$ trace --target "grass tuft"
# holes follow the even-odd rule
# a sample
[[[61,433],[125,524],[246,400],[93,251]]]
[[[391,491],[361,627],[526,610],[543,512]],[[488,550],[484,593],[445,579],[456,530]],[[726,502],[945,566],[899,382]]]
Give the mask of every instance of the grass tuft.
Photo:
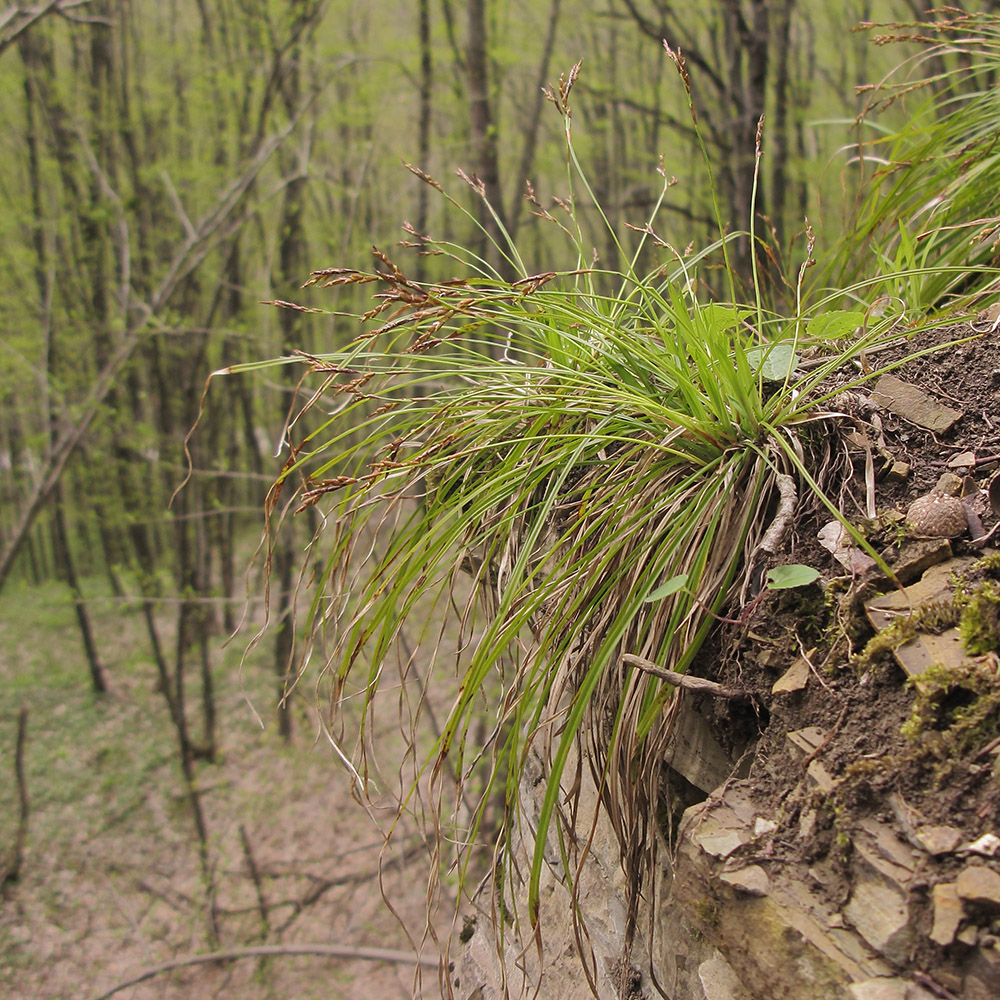
[[[903,44],[920,48],[877,84],[867,88],[867,103],[856,124],[871,126],[865,133],[875,137],[856,144],[856,164],[872,168],[847,226],[849,238],[841,239],[820,270],[823,280],[839,288],[878,275],[870,292],[903,303],[909,316],[921,317],[933,312],[966,309],[1000,289],[1000,216],[996,211],[995,193],[1000,185],[1000,142],[996,126],[1000,113],[1000,89],[995,85],[1000,67],[1000,18],[993,14],[946,9],[932,23],[916,22],[865,26],[883,32],[874,36],[878,44]],[[904,116],[899,127],[890,124],[900,109]]]
[[[902,363],[872,368],[880,347],[901,337],[898,323],[908,303],[871,306],[892,282],[927,281],[918,298],[955,292],[953,265],[927,267],[906,254],[891,256],[886,219],[910,210],[879,195],[858,226],[863,238],[882,248],[883,274],[826,293],[810,309],[802,285],[812,257],[798,270],[794,315],[768,313],[756,288],[742,302],[726,260],[731,233],[697,254],[681,255],[654,231],[655,214],[637,227],[639,247],[613,232],[619,266],[587,266],[575,201],[560,227],[573,243],[575,266],[528,274],[515,247],[497,248],[520,277],[507,282],[463,248],[421,238],[420,249],[452,260],[462,276],[446,281],[415,282],[381,250],[371,270],[333,269],[314,272],[309,285],[372,285],[374,305],[358,318],[365,330],[344,350],[301,358],[319,384],[289,429],[297,436],[268,508],[274,511],[284,485],[298,484],[287,509],[320,506],[323,522],[308,569],[312,597],[302,664],[319,661],[334,684],[329,736],[364,792],[372,774],[372,735],[364,721],[353,733],[337,720],[345,700],[361,697],[367,712],[379,697],[397,696],[404,728],[430,721],[434,739],[403,789],[402,808],[418,805],[436,815],[440,840],[455,844],[454,870],[465,885],[476,846],[492,842],[499,913],[537,923],[540,879],[550,844],[558,844],[564,881],[587,848],[573,824],[579,784],[567,769],[589,766],[618,839],[630,886],[629,936],[634,928],[659,805],[661,763],[678,707],[676,688],[633,664],[636,656],[681,675],[691,667],[720,613],[739,614],[760,595],[768,567],[783,555],[792,519],[820,504],[841,520],[860,546],[870,549],[827,492],[841,490],[853,471],[838,438],[837,396]],[[455,696],[446,713],[434,716],[420,676],[415,700],[407,699],[418,661],[457,675]],[[572,187],[594,197],[573,152],[568,99],[576,69],[550,97],[564,119]],[[526,914],[516,912],[516,849],[526,823],[534,836]],[[697,270],[721,258],[728,274],[729,302],[701,299]],[[528,823],[519,788],[539,756],[545,783],[539,814]],[[653,271],[637,274],[640,251],[650,240],[662,253]],[[953,230],[942,226],[917,238],[920,246],[943,246]],[[833,262],[847,273],[849,235]],[[405,690],[388,682],[395,663]],[[442,623],[451,609],[458,632]],[[846,297],[860,306],[835,308]]]

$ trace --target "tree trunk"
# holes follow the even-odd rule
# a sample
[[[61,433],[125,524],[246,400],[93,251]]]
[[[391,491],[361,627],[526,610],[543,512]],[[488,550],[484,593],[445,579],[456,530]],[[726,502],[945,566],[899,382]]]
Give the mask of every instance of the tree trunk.
[[[740,0],[726,0],[726,36],[730,54],[728,102],[734,124],[729,160],[729,225],[733,230],[746,229],[758,223],[753,217],[755,154],[758,123],[765,109],[769,51],[769,19],[768,0],[751,0],[749,22],[744,16]],[[752,255],[757,251],[745,237],[731,244],[730,259],[738,279],[747,289],[753,285]],[[757,192],[756,209],[758,215],[767,213],[766,192],[762,189]]]
[[[467,3],[468,31],[466,64],[469,92],[471,154],[480,196],[475,204],[481,231],[479,242],[479,255],[501,278],[512,280],[517,276],[508,257],[509,247],[505,234],[506,223],[500,179],[498,151],[498,130],[490,101],[486,15],[486,0],[471,0]]]
[[[794,0],[778,0],[775,35],[774,114],[772,127],[764,134],[771,150],[770,167],[771,220],[778,253],[787,251],[785,233],[789,177],[788,166],[790,141],[789,134],[789,109],[795,110],[795,102],[790,86],[790,52],[791,28]]]
[[[418,29],[420,52],[420,71],[418,97],[419,101],[418,130],[418,165],[425,171],[429,171],[433,102],[433,65],[429,0],[418,0]],[[429,193],[429,186],[420,180],[417,185],[417,205],[414,225],[419,238],[427,235]],[[417,260],[416,277],[418,281],[424,280],[426,271],[425,258],[421,256]]]
[[[545,100],[543,89],[548,83],[549,68],[556,38],[561,8],[561,0],[552,0],[548,20],[543,50],[535,82],[532,107],[524,129],[524,144],[520,160],[516,181],[522,188],[531,178],[542,115],[545,107]],[[521,218],[524,200],[516,194],[509,220],[511,242],[515,241]]]
[[[88,612],[81,590],[74,557],[70,545],[66,525],[63,494],[60,483],[54,494],[54,539],[57,552],[57,561],[61,564],[71,595],[88,665],[93,691],[99,695],[107,694],[108,689],[105,673],[99,659]]]
[[[274,666],[277,682],[279,732],[284,739],[290,739],[292,731],[291,701],[293,684],[294,598],[292,591],[292,573],[295,560],[295,522],[281,525],[274,543],[272,565],[278,569],[277,626],[274,649]],[[304,225],[305,165],[286,151],[280,157],[283,176],[287,177],[281,218],[276,283],[280,289],[299,284],[308,270],[308,254]],[[298,41],[293,47],[294,54],[283,80],[281,95],[286,111],[290,117],[301,101],[303,86],[303,66],[305,41]],[[303,345],[301,316],[290,310],[279,310],[279,320],[284,352]],[[321,16],[321,8],[302,0],[293,0],[298,19],[311,20],[313,28]],[[290,389],[294,387],[298,375],[285,367],[285,380]],[[286,415],[283,407],[281,417]]]
[[[49,256],[45,235],[45,217],[40,166],[42,141],[39,132],[38,93],[37,78],[40,74],[53,71],[53,65],[39,45],[39,39],[30,33],[22,35],[19,48],[25,67],[25,83],[24,87],[28,145],[29,183],[33,216],[32,239],[35,261],[34,271],[39,302],[38,312],[40,323],[48,342],[42,399],[51,445],[55,446],[58,435],[49,403],[48,388],[55,381],[59,352],[52,327],[51,313],[53,293]],[[102,696],[108,690],[105,672],[100,662],[89,616],[82,592],[66,525],[64,496],[60,484],[53,493],[53,542],[56,559],[70,588],[76,617],[87,662],[93,691]],[[45,86],[50,89],[53,83],[49,78]]]

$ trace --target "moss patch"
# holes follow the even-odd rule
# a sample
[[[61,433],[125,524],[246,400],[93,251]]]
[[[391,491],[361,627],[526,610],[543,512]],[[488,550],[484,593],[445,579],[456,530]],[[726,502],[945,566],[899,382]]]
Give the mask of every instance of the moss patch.
[[[974,655],[981,655],[997,650],[1000,645],[1000,586],[992,580],[986,580],[979,585],[966,600],[962,609],[959,625],[960,634],[965,650]]]

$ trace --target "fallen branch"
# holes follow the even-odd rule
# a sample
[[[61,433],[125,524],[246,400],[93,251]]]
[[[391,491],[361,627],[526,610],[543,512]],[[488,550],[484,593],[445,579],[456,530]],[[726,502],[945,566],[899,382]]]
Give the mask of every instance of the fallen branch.
[[[313,875],[305,875],[314,883],[301,899],[291,901],[293,911],[282,924],[277,927],[276,934],[281,936],[307,908],[315,904],[330,890],[339,886],[374,881],[380,877],[380,869],[356,872],[331,878],[325,878]],[[426,851],[426,843],[419,837],[414,844],[405,850],[403,855],[387,863],[386,867],[401,866]],[[275,873],[265,872],[266,877],[275,877]]]
[[[748,700],[751,694],[744,689],[728,688],[710,680],[678,673],[661,667],[649,660],[634,654],[623,654],[622,661],[626,664],[635,667],[669,682],[675,686],[732,700]]]
[[[227,962],[248,958],[287,956],[316,956],[330,958],[354,959],[438,968],[440,960],[410,952],[359,946],[310,944],[306,945],[282,945],[239,948],[180,958],[149,968],[136,977],[115,986],[110,990],[98,996],[94,1000],[105,1000],[124,990],[164,973],[191,966]]]
[[[254,885],[263,932],[261,936],[266,939],[270,931],[269,916],[268,912],[269,908],[261,877],[245,826],[241,823],[238,830],[249,873]]]

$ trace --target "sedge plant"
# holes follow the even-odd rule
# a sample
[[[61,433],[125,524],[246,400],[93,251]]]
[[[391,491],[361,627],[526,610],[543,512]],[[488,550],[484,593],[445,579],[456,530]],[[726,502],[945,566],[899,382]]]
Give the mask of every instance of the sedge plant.
[[[917,52],[902,60],[884,79],[865,89],[868,101],[858,119],[874,137],[857,144],[855,163],[871,169],[866,182],[859,190],[845,236],[831,249],[819,271],[820,280],[841,288],[879,275],[882,280],[866,286],[873,298],[881,295],[899,300],[911,317],[967,309],[1000,289],[1000,215],[995,194],[1000,184],[1000,141],[996,125],[1000,117],[1000,15],[948,9],[925,21],[867,25],[877,44],[918,46]],[[892,124],[897,112],[904,114],[900,124]]]
[[[584,248],[575,194],[566,231],[575,248],[575,267],[529,275],[514,246],[498,247],[521,277],[505,282],[480,258],[451,244],[420,244],[452,259],[460,278],[417,282],[381,251],[372,270],[333,268],[315,272],[308,283],[326,289],[369,284],[376,294],[357,338],[340,351],[272,362],[305,364],[319,382],[289,429],[290,455],[269,500],[270,510],[314,508],[322,520],[306,570],[310,600],[304,623],[302,670],[318,662],[330,688],[329,738],[365,794],[377,774],[371,709],[380,698],[401,699],[418,679],[416,700],[400,709],[409,727],[430,724],[400,808],[422,803],[436,819],[439,847],[454,844],[454,857],[440,860],[465,885],[477,844],[492,847],[497,937],[528,941],[538,929],[541,872],[552,864],[571,886],[590,832],[576,828],[577,769],[588,766],[617,837],[630,886],[629,935],[652,858],[663,754],[678,710],[677,688],[635,665],[635,656],[681,675],[692,666],[718,617],[755,599],[766,570],[781,554],[792,518],[806,505],[823,505],[843,519],[826,486],[852,474],[846,450],[838,444],[836,395],[877,375],[863,357],[893,333],[893,319],[850,310],[809,316],[800,299],[805,267],[798,273],[796,313],[787,317],[766,314],[759,299],[726,302],[701,300],[696,272],[711,258],[725,263],[729,241],[747,235],[724,233],[713,247],[685,257],[656,235],[653,217],[636,229],[662,251],[652,273],[636,273],[639,249],[622,247],[618,266],[597,268]],[[569,100],[575,70],[552,96],[566,126],[568,179],[589,200],[592,194],[573,152]],[[450,672],[454,679],[446,709],[427,699],[426,677]],[[541,794],[532,808],[521,795],[526,773],[540,767]],[[365,708],[353,732],[344,726],[343,704],[358,699]],[[524,903],[518,904],[519,849],[528,846]]]

